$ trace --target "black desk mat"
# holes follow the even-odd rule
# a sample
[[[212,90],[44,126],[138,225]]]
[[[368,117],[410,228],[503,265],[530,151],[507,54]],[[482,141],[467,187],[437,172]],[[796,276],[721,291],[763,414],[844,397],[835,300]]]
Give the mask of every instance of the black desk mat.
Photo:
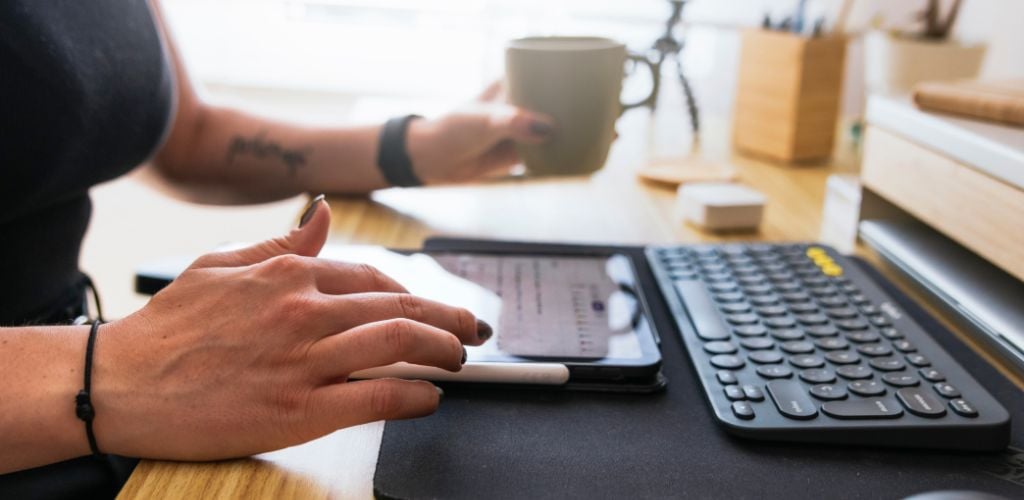
[[[862,264],[884,289],[980,381],[1013,415],[1012,446],[1001,453],[968,453],[777,443],[743,440],[727,435],[716,423],[693,375],[692,367],[673,328],[660,327],[666,321],[664,304],[651,305],[663,335],[662,348],[668,387],[662,394],[640,395],[446,386],[446,397],[436,415],[416,420],[387,422],[374,479],[374,491],[379,498],[640,498],[663,497],[731,498],[900,498],[924,491],[959,489],[986,491],[1012,498],[1024,498],[1024,393],[866,264]]]

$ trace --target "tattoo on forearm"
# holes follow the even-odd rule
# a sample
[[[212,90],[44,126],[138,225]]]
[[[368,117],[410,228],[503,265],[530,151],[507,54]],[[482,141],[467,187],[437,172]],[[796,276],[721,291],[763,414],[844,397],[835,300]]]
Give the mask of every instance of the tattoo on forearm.
[[[266,131],[261,131],[251,137],[236,136],[232,138],[227,154],[227,162],[232,164],[237,156],[248,154],[260,159],[278,159],[288,168],[288,174],[294,176],[299,168],[304,167],[307,163],[308,155],[312,153],[312,147],[308,146],[300,148],[286,148],[276,142],[266,139]]]

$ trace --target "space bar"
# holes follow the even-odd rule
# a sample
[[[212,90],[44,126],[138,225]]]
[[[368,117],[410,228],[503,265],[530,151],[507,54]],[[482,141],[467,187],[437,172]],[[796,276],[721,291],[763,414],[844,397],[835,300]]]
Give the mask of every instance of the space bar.
[[[692,321],[698,337],[704,340],[725,340],[731,337],[728,331],[725,327],[719,312],[704,284],[698,281],[681,281],[673,284],[683,301]]]

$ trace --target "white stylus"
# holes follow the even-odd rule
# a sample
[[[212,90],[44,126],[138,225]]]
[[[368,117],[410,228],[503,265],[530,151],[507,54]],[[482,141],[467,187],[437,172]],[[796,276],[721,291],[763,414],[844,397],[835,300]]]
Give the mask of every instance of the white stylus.
[[[467,363],[460,372],[450,372],[437,368],[401,362],[386,366],[357,371],[351,374],[349,378],[360,379],[370,379],[391,377],[409,379],[418,379],[438,381],[472,382],[487,383],[520,384],[561,385],[569,381],[569,370],[567,366],[553,363],[507,363],[497,362]]]

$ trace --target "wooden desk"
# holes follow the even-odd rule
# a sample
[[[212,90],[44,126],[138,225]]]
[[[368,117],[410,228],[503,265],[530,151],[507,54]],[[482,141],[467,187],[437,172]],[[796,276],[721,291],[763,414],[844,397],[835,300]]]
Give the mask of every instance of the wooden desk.
[[[368,199],[332,198],[332,242],[373,244],[417,249],[425,238],[434,235],[455,235],[510,239],[624,243],[628,244],[733,240],[816,240],[819,232],[826,177],[834,172],[850,171],[850,167],[787,168],[739,157],[727,159],[737,166],[741,181],[765,193],[769,199],[760,232],[725,235],[709,234],[672,219],[673,190],[638,182],[635,173],[647,162],[645,141],[646,113],[626,114],[619,128],[640,133],[625,133],[614,147],[607,168],[589,178],[503,181],[474,186],[381,191]],[[384,423],[377,423],[346,429],[307,444],[253,458],[213,463],[193,464],[143,461],[121,493],[121,498],[164,497],[366,498],[372,496],[372,478]]]

